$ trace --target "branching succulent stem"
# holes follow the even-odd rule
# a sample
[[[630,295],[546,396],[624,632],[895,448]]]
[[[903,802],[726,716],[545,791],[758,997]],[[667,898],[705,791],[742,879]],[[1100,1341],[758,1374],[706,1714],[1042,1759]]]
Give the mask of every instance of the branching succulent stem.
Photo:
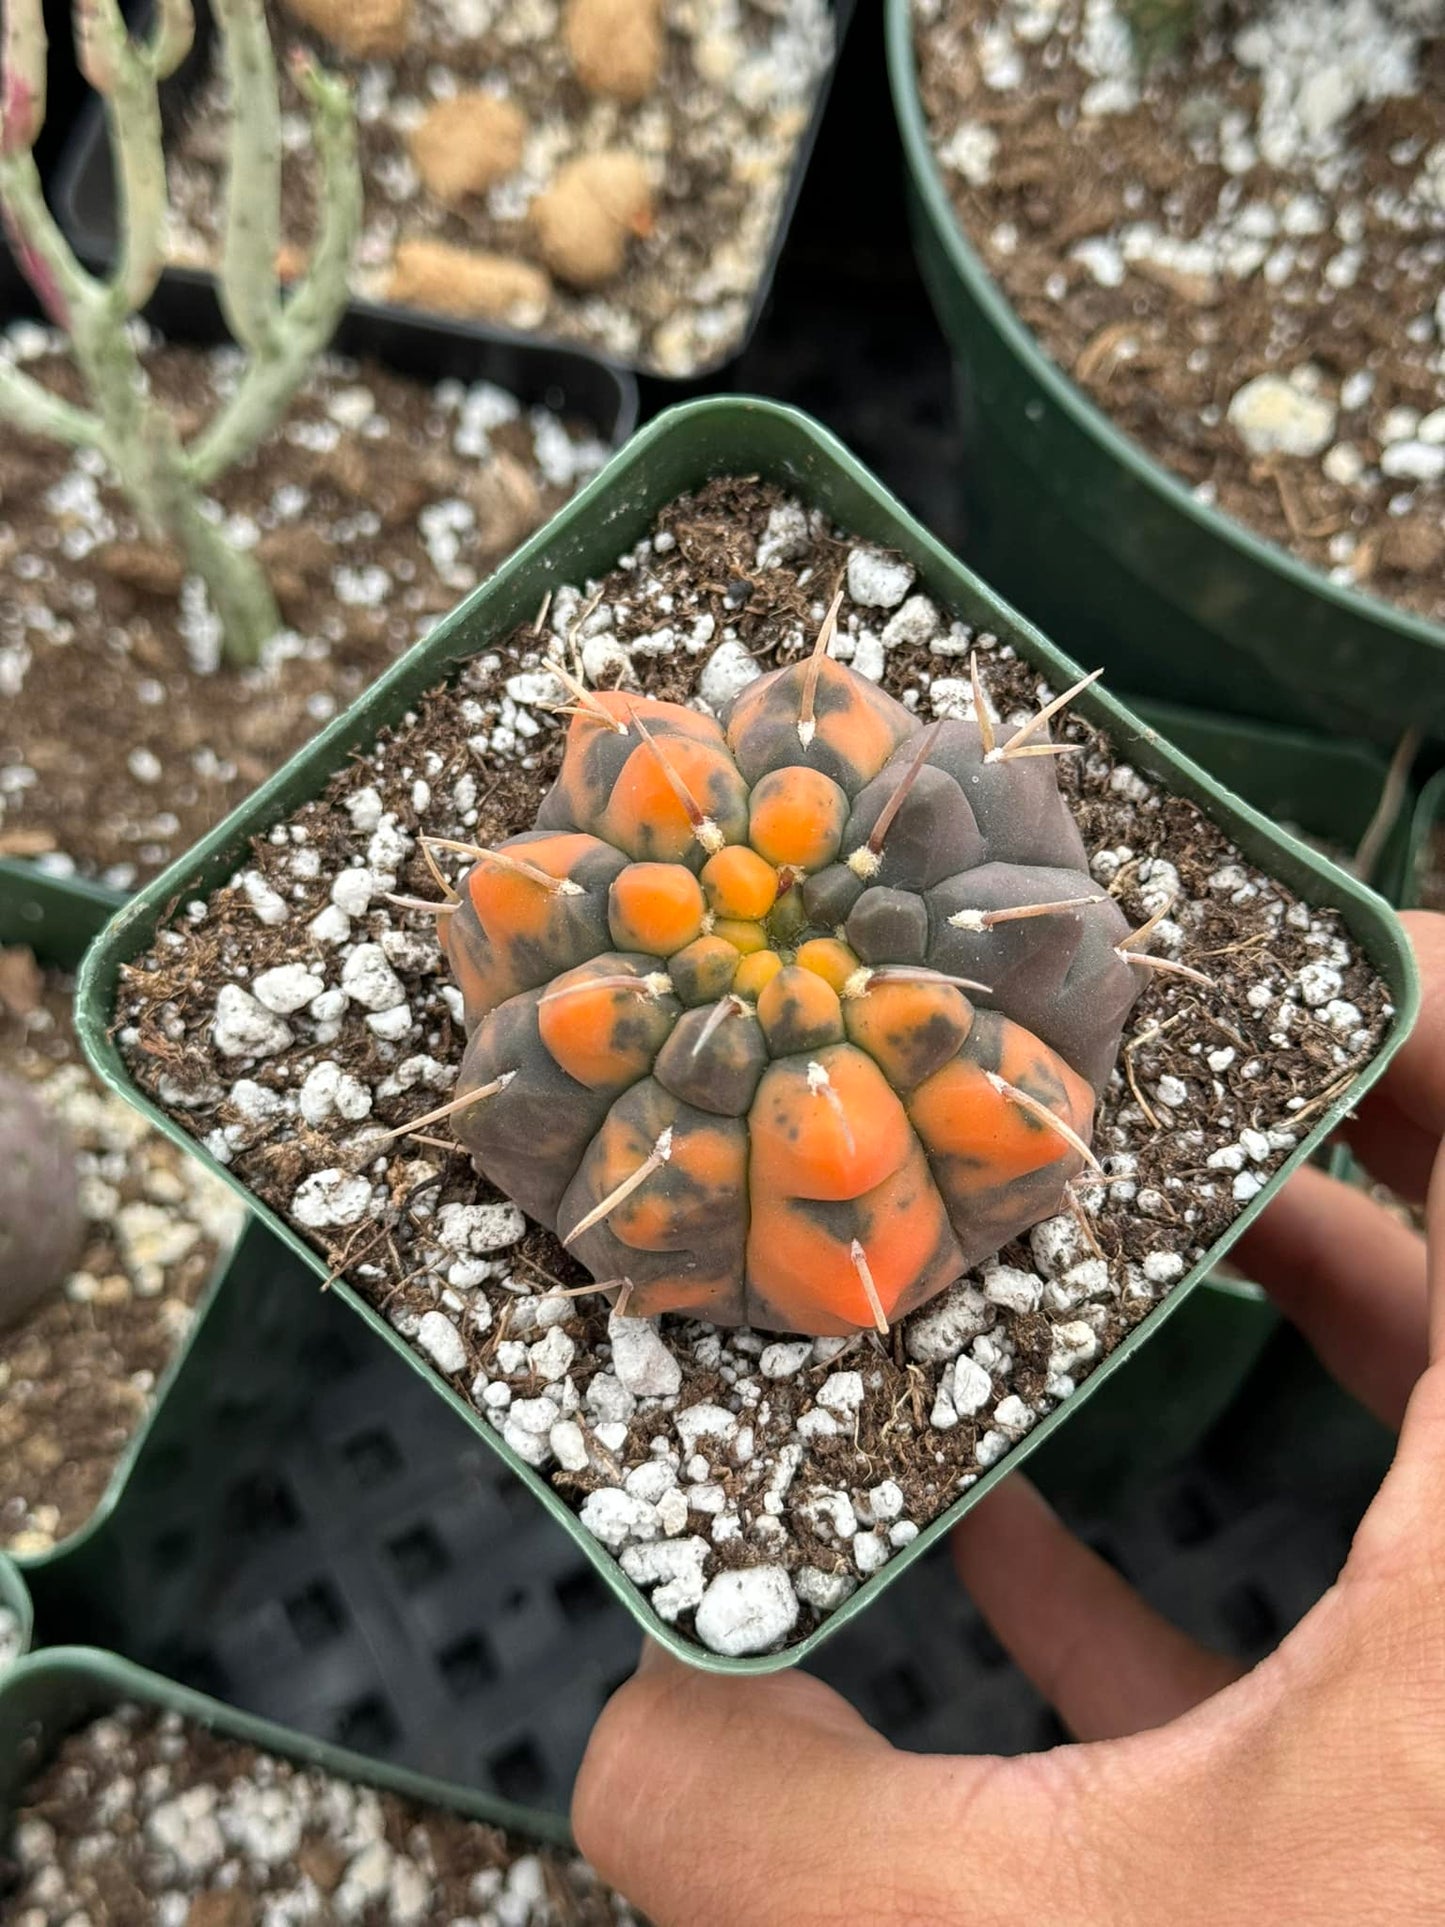
[[[65,403],[11,365],[0,370],[0,418],[25,432],[101,451],[152,539],[173,541],[203,583],[222,631],[223,655],[233,667],[253,663],[284,625],[261,564],[228,541],[204,491],[271,433],[334,328],[347,300],[350,264],[361,222],[361,185],[350,91],[309,65],[297,76],[311,106],[321,170],[321,225],[311,269],[288,301],[275,267],[279,226],[279,114],[275,73],[262,0],[214,0],[232,88],[230,192],[220,285],[223,310],[249,357],[236,388],[188,448],[149,384],[128,320],[152,297],[164,264],[167,207],[159,87],[189,52],[195,30],[191,0],[159,0],[148,39],[132,39],[117,0],[74,0],[74,28],[81,70],[104,102],[119,187],[120,242],[116,267],[108,281],[90,275],[73,255],[45,202],[32,150],[44,122],[46,39],[41,0],[8,0],[0,58],[0,203],[18,262],[52,321],[66,331],[90,400],[88,410]]]

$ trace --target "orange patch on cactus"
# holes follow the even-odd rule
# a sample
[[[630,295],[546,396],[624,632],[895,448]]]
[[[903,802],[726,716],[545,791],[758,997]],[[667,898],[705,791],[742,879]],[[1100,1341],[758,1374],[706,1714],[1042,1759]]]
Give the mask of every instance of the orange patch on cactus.
[[[679,998],[689,1007],[715,1001],[730,990],[741,952],[733,945],[714,933],[709,936],[700,937],[669,958],[667,966]]]
[[[609,921],[612,937],[618,948],[667,958],[693,941],[701,932],[705,909],[701,887],[693,873],[679,865],[657,862],[632,863],[613,880],[609,896]]]
[[[884,1317],[891,1322],[957,1275],[959,1250],[919,1145],[910,1138],[902,1164],[850,1203],[824,1207],[786,1194],[774,1170],[760,1159],[755,1131],[750,1177],[753,1214],[746,1251],[750,1288],[788,1329],[838,1333],[874,1327],[875,1318],[852,1247],[856,1238]]]
[[[760,997],[766,987],[783,969],[781,958],[772,949],[758,949],[742,957],[736,969],[732,987],[738,995],[750,998]]]
[[[908,1090],[952,1059],[969,1035],[975,1013],[965,997],[951,985],[874,978],[863,992],[844,1001],[844,1019],[850,1041],[869,1054],[895,1088]]]
[[[720,918],[753,921],[766,917],[777,898],[779,881],[776,870],[755,851],[744,845],[731,845],[712,856],[703,867],[700,877],[710,909]]]
[[[765,1174],[769,1189],[791,1197],[821,1200],[855,1198],[901,1166],[908,1155],[911,1133],[904,1109],[875,1066],[861,1053],[846,1044],[828,1047],[812,1058],[792,1057],[772,1064],[762,1077],[750,1117],[754,1174]]]
[[[697,829],[675,785],[680,783],[709,817],[720,798],[722,817],[736,815],[740,821],[746,808],[740,779],[724,747],[665,735],[640,744],[628,758],[597,821],[598,833],[629,855],[650,860],[677,862],[698,847]]]
[[[727,943],[744,956],[769,948],[768,931],[758,922],[733,919],[719,919],[713,925],[712,936]]]
[[[798,965],[819,975],[840,995],[848,981],[860,967],[860,960],[848,945],[835,938],[815,938],[807,941],[797,949],[795,960]]]
[[[612,980],[631,973],[621,959],[604,957],[557,978],[538,1002],[538,1026],[540,1037],[559,1068],[590,1089],[623,1088],[648,1072],[677,1015],[677,1006],[669,996],[659,998],[643,987],[631,991]]]
[[[750,800],[749,839],[754,849],[770,863],[804,872],[819,869],[836,859],[850,810],[845,792],[830,777],[806,767],[796,766],[770,772],[755,785]]]
[[[842,1041],[844,1033],[843,1014],[837,992],[820,976],[796,963],[778,971],[759,992],[756,1013],[773,1056],[779,1056],[817,1050]]]
[[[1064,1139],[988,1082],[988,1069],[1045,1105],[1088,1142],[1095,1104],[1090,1086],[1026,1029],[992,1013],[979,1013],[974,1035],[963,1053],[919,1085],[906,1102],[910,1119],[931,1156],[951,1159],[950,1190],[988,1190],[1057,1163],[1078,1166],[1080,1159]]]

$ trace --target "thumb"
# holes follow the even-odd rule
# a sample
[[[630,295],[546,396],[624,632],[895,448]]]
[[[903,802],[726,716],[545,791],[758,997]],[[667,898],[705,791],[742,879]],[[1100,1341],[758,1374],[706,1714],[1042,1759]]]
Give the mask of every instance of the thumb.
[[[574,1795],[572,1821],[579,1847],[603,1877],[661,1927],[814,1927],[861,1920],[935,1927],[965,1919],[974,1927],[1015,1922],[1027,1898],[1036,1918],[1064,1918],[1048,1910],[1061,1808],[1074,1810],[1080,1858],[1088,1858],[1084,1824],[1103,1834],[1111,1823],[1098,1774],[1089,1775],[1093,1798],[1081,1798],[1079,1748],[1029,1759],[919,1757],[895,1750],[823,1683],[797,1671],[765,1678],[723,1678],[688,1668],[652,1648],[638,1673],[610,1702],[593,1733]]]

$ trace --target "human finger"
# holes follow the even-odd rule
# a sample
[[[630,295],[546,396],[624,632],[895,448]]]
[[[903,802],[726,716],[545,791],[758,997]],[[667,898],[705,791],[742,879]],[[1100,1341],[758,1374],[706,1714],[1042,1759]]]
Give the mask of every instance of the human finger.
[[[637,1674],[611,1700],[593,1733],[574,1794],[572,1821],[579,1847],[601,1874],[660,1927],[760,1927],[866,1918],[884,1923],[954,1919],[960,1891],[951,1846],[963,1838],[968,1816],[983,1824],[976,1802],[998,1775],[1018,1782],[1010,1813],[1019,1825],[1044,1827],[1040,1798],[1027,1784],[1024,1763],[985,1758],[935,1759],[896,1751],[823,1683],[796,1671],[767,1678],[722,1678],[684,1666],[654,1647]]]
[[[953,1533],[954,1560],[962,1581],[998,1639],[1076,1737],[1089,1740],[1114,1738],[1164,1725],[1231,1683],[1243,1670],[1236,1662],[1199,1644],[1154,1610],[1123,1577],[1072,1532],[1028,1481],[1015,1473],[972,1509]]]
[[[1359,1190],[1306,1165],[1241,1238],[1233,1254],[1249,1276],[1263,1286],[1341,1384],[1388,1425],[1397,1427],[1427,1358],[1426,1252],[1422,1238],[1382,1205]]]

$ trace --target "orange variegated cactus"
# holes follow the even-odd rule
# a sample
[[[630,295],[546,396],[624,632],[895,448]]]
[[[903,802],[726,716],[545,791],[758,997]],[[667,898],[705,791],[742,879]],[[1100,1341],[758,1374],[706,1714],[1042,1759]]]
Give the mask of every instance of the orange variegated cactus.
[[[562,770],[533,831],[477,858],[442,923],[470,1034],[456,1101],[444,1108],[480,1170],[562,1240],[636,1314],[678,1310],[725,1324],[838,1335],[894,1321],[1063,1203],[1069,1182],[1087,1164],[1096,1098],[1111,1069],[1142,964],[1171,967],[1143,955],[1116,904],[1092,885],[1079,833],[1059,792],[1048,722],[1066,696],[999,742],[975,671],[975,719],[922,726],[907,709],[827,654],[833,611],[811,659],[754,681],[722,723],[673,704],[577,687]]]

